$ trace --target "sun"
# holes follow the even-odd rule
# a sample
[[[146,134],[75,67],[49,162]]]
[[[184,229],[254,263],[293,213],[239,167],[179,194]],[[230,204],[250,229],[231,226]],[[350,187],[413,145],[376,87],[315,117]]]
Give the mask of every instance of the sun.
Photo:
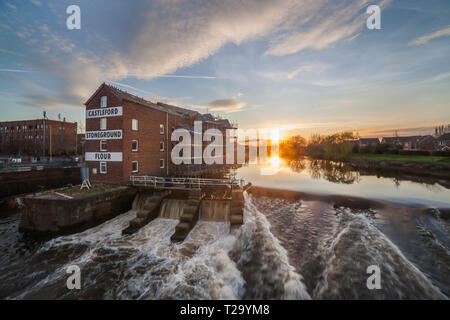
[[[281,128],[276,127],[278,128],[274,128],[270,129],[270,139],[272,143],[279,143],[280,139],[282,139],[283,135],[281,129]]]

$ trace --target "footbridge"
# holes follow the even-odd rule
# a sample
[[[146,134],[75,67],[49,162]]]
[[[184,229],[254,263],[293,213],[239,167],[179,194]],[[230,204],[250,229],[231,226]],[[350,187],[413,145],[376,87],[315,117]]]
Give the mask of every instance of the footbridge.
[[[210,179],[200,178],[178,177],[168,177],[146,176],[130,176],[130,184],[134,186],[147,187],[151,187],[157,189],[200,189],[206,186],[218,187],[223,186],[228,186],[232,188],[242,188],[244,185],[244,179]]]

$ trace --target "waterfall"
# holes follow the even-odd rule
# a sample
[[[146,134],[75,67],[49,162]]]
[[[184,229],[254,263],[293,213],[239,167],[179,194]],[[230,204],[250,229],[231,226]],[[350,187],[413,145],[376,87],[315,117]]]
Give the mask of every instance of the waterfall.
[[[226,222],[230,221],[230,213],[231,203],[230,201],[214,200],[202,200],[200,207],[200,214],[199,219],[202,221],[217,221]]]
[[[177,199],[166,199],[162,202],[159,216],[160,218],[171,219],[179,219],[182,213],[187,200]]]

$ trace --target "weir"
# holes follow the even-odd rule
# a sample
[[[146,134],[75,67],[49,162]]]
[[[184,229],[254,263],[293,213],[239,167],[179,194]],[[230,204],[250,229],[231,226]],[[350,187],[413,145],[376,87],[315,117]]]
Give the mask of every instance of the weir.
[[[156,177],[134,177],[130,179],[132,185],[137,188],[138,193],[134,201],[132,210],[136,212],[136,218],[130,221],[129,227],[123,230],[122,234],[132,234],[151,221],[156,218],[175,219],[179,221],[171,238],[173,242],[183,241],[199,220],[204,221],[230,222],[231,226],[243,224],[243,210],[244,202],[242,181],[238,181],[223,179],[170,178]]]

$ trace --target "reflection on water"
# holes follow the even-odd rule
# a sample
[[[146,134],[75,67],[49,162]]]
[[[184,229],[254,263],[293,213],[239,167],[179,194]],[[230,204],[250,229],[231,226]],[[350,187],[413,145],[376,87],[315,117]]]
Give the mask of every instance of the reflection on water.
[[[446,206],[450,206],[450,190],[441,185],[442,181],[438,179],[401,174],[397,172],[377,172],[373,170],[356,170],[344,163],[321,160],[312,160],[307,158],[291,161],[285,161],[278,158],[277,161],[270,161],[269,165],[261,168],[255,165],[251,165],[239,168],[235,173],[236,177],[250,182],[254,185],[268,187],[300,191],[350,195],[371,198],[407,202],[411,204]]]

